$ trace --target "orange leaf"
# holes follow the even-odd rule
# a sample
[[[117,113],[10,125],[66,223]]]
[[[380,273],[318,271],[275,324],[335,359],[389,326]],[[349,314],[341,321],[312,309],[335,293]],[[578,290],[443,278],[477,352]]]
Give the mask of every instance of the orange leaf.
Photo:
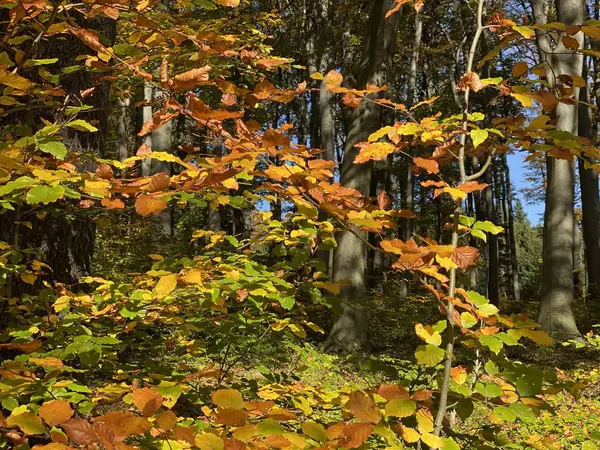
[[[377,199],[378,208],[381,210],[386,210],[391,204],[391,200],[390,198],[384,190],[383,190],[379,192]]]
[[[364,163],[370,160],[382,160],[384,159],[395,150],[395,145],[385,142],[374,142],[372,143],[366,143],[358,144],[357,147],[361,148],[359,154],[355,156],[354,162],[359,164]]]
[[[391,400],[401,398],[409,398],[410,396],[406,389],[399,385],[383,384],[378,387],[377,393],[387,400]]]
[[[216,2],[217,3],[223,6],[230,7],[236,7],[239,5],[240,1],[238,0],[215,0]]]
[[[4,348],[17,350],[21,351],[25,353],[31,353],[37,350],[42,346],[42,341],[34,340],[29,342],[20,344],[0,344],[0,348]]]
[[[67,435],[75,444],[83,446],[92,446],[98,442],[98,438],[91,424],[86,419],[71,419],[61,425]]]
[[[460,79],[457,86],[458,90],[464,91],[468,88],[475,92],[478,92],[484,88],[485,86],[481,81],[477,73],[472,72],[468,72]]]
[[[347,448],[357,448],[361,446],[371,434],[375,426],[371,424],[359,423],[352,423],[345,426],[344,427],[341,432],[340,440],[342,447]]]
[[[201,84],[208,82],[209,78],[209,74],[211,67],[207,65],[205,66],[187,71],[181,74],[177,75],[173,78],[173,89],[176,91],[188,90]]]
[[[377,424],[381,418],[381,413],[371,397],[361,392],[353,392],[350,396],[348,401],[345,405],[356,418],[362,421]]]
[[[67,421],[71,418],[74,412],[68,401],[60,400],[56,400],[47,402],[42,405],[39,410],[39,415],[49,426],[55,426]]]
[[[437,162],[437,161],[430,159],[426,159],[418,157],[416,157],[412,159],[416,166],[420,167],[426,170],[430,173],[435,174],[439,173],[439,166]]]
[[[239,409],[233,408],[225,408],[218,411],[214,422],[224,425],[234,426],[238,427],[244,425],[248,416],[247,412]]]
[[[135,415],[131,412],[124,412],[114,411],[102,416],[98,416],[93,418],[94,423],[100,422],[104,424],[114,432],[116,440],[123,440],[128,437],[134,435],[143,435],[151,426],[146,418]]]
[[[135,206],[136,212],[140,215],[145,217],[150,215],[154,215],[158,214],[166,208],[167,208],[167,202],[163,198],[152,196],[145,195],[141,195],[136,199]]]
[[[172,410],[167,410],[155,416],[156,422],[161,429],[167,431],[172,429],[177,423],[177,416]]]
[[[149,417],[153,415],[162,405],[163,399],[161,394],[148,388],[143,388],[141,389],[134,389],[132,393],[132,399],[134,404],[138,409],[145,417]]]
[[[147,121],[143,124],[142,128],[138,134],[141,137],[146,135],[159,128],[173,119],[179,116],[179,112],[173,112],[169,113],[165,107],[155,113],[152,118]]]
[[[102,206],[106,207],[108,209],[123,209],[125,206],[124,202],[118,198],[116,199],[103,198],[101,201]]]
[[[164,190],[164,189],[170,185],[170,178],[167,174],[163,172],[159,172],[152,177],[148,186],[148,192],[152,193]]]
[[[488,185],[487,183],[479,183],[475,181],[469,181],[460,185],[456,186],[456,189],[458,189],[466,193],[471,193],[477,191],[481,191],[485,189]]]
[[[168,62],[166,57],[163,57],[160,68],[160,80],[163,84],[167,83],[168,79]]]
[[[471,247],[457,247],[454,251],[451,258],[453,262],[454,262],[463,270],[475,265],[477,261],[479,255],[479,251],[475,248]]]
[[[96,176],[99,178],[107,180],[112,180],[114,176],[114,172],[112,168],[112,167],[107,164],[102,163],[97,167],[96,172]]]

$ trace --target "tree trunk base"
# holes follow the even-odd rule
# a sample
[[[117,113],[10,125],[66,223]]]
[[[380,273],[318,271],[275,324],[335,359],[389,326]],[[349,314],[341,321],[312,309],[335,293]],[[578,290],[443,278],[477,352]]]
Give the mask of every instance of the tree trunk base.
[[[368,337],[367,316],[365,307],[363,305],[348,301],[344,301],[341,305],[341,312],[337,313],[335,318],[333,327],[322,349],[328,353],[343,353],[368,352],[372,349],[372,345]]]

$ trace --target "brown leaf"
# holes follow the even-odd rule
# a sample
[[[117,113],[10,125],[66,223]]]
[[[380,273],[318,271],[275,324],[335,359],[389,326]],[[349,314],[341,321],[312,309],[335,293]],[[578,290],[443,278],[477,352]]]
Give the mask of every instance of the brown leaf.
[[[100,423],[95,423],[93,427],[102,445],[105,450],[117,450],[116,443],[115,433],[109,427],[104,424]]]
[[[17,350],[21,351],[25,353],[31,353],[37,350],[42,346],[42,341],[34,340],[29,342],[20,344],[12,344],[8,343],[4,344],[0,344],[0,348],[4,348]]]
[[[563,45],[567,48],[572,50],[576,50],[578,49],[580,45],[578,40],[570,36],[563,36],[562,41]]]
[[[452,261],[455,263],[463,270],[475,265],[477,261],[479,255],[479,251],[475,248],[471,247],[457,247],[454,251],[451,257]]]
[[[104,198],[101,201],[101,205],[107,208],[108,209],[121,209],[125,208],[125,205],[123,201],[117,198],[114,199]]]
[[[409,398],[410,396],[407,390],[403,387],[399,385],[383,384],[379,386],[377,393],[381,396],[387,400],[391,400],[401,398]]]
[[[152,177],[148,186],[148,192],[152,193],[164,190],[164,189],[170,185],[170,178],[167,174],[163,172],[159,172]]]
[[[439,173],[439,166],[437,162],[437,161],[430,159],[426,159],[418,157],[414,157],[413,161],[415,165],[426,170],[430,173],[435,174]]]
[[[347,425],[342,429],[340,438],[340,442],[344,448],[357,448],[361,446],[371,434],[375,426],[371,424],[359,423],[352,423]]]
[[[149,156],[152,152],[152,151],[149,145],[146,144],[142,144],[138,149],[136,153],[136,156],[142,158]]]
[[[163,57],[160,68],[160,79],[161,83],[166,84],[168,80],[168,62],[166,57]]]
[[[134,404],[138,409],[145,417],[149,417],[153,415],[162,405],[163,399],[161,394],[148,388],[143,388],[141,389],[134,389],[132,393],[132,399]],[[137,201],[136,204],[137,207]]]
[[[481,82],[479,77],[477,73],[472,72],[468,72],[460,79],[457,86],[458,90],[464,91],[468,88],[475,92],[478,92],[486,86]]]
[[[195,440],[195,427],[188,427],[176,426],[173,430],[174,437],[178,440],[185,441],[194,446]]]
[[[351,393],[349,399],[345,405],[356,418],[362,421],[377,424],[381,418],[381,413],[371,397],[359,391]]]
[[[201,84],[206,83],[209,79],[209,74],[211,67],[207,65],[203,67],[190,70],[181,74],[177,75],[173,78],[173,89],[176,91],[188,90]]]
[[[99,178],[107,180],[112,180],[114,177],[114,172],[112,168],[112,167],[107,164],[102,163],[97,167],[96,172],[96,176]]]
[[[147,121],[143,124],[142,128],[138,134],[138,136],[142,137],[146,135],[159,128],[173,119],[179,116],[179,112],[167,112],[167,108],[163,108],[155,113],[152,118]]]
[[[90,446],[98,442],[98,438],[95,431],[90,423],[84,419],[71,419],[61,425],[62,428],[70,439],[76,444],[84,446]]]
[[[126,412],[114,411],[102,416],[98,416],[93,419],[94,423],[102,423],[112,430],[115,435],[115,440],[122,441],[126,438],[133,435],[143,435],[151,426],[147,419],[136,415],[131,412]]]
[[[157,215],[167,207],[167,202],[162,198],[153,196],[145,195],[141,195],[136,199],[135,206],[136,212],[140,215],[146,217],[150,215]]]
[[[156,422],[161,429],[167,431],[172,429],[177,423],[177,416],[172,410],[167,410],[155,416]]]
[[[55,426],[67,421],[72,417],[74,412],[68,401],[60,400],[52,400],[54,401],[47,402],[42,405],[39,410],[39,415],[49,426]]]
[[[391,204],[391,200],[390,198],[384,190],[383,190],[379,192],[377,199],[378,208],[381,210],[386,210]]]
[[[233,408],[225,408],[219,410],[216,415],[215,422],[224,425],[234,426],[238,427],[244,425],[248,416],[247,412],[239,409]]]

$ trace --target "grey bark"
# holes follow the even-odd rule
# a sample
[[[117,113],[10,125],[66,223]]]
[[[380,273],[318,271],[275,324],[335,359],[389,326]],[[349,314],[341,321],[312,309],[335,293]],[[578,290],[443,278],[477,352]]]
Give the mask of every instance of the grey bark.
[[[360,237],[345,229],[336,236],[338,245],[334,255],[333,282],[347,281],[341,292],[344,299],[341,305],[341,311],[335,314],[332,329],[325,344],[325,351],[342,351],[365,350],[370,348],[365,307],[360,302],[366,297],[365,274],[366,259],[365,232],[356,232]],[[398,26],[398,12],[386,20],[385,14],[396,3],[392,0],[374,0],[370,17],[370,25],[365,44],[357,81],[358,88],[363,88],[367,83],[382,85],[385,81],[391,58],[395,49],[395,44]],[[355,164],[354,160],[359,151],[354,145],[367,139],[370,134],[377,129],[381,110],[371,102],[364,101],[352,114],[352,119],[346,142],[344,155],[341,166],[341,182],[344,186],[356,189],[367,197],[369,193],[373,163]]]
[[[141,121],[142,125],[148,121],[152,119],[153,112],[152,110],[153,92],[153,88],[151,84],[145,82],[143,90],[143,97],[144,103],[142,107],[141,116]],[[142,162],[142,176],[149,176],[151,173],[151,168],[152,160],[148,158]],[[152,135],[148,134],[141,139],[141,145],[148,145],[151,149],[152,145]]]
[[[573,164],[569,161],[547,157],[547,174],[548,178],[545,207],[543,281],[541,304],[538,320],[546,331],[563,338],[579,334],[572,307],[574,297],[573,262],[574,192],[575,179]],[[582,76],[583,57],[570,51],[559,41],[554,50],[550,47],[547,35],[538,31],[537,36],[540,59],[549,63],[553,71],[547,70],[547,78],[550,83],[554,82],[550,73]],[[558,21],[568,26],[581,24],[584,20],[585,4],[583,0],[555,0]],[[576,106],[559,103],[556,109],[557,129],[577,134],[578,130]],[[538,24],[545,23],[544,5],[542,0],[532,0],[534,16]],[[582,33],[574,36],[582,45],[583,40]]]
[[[581,186],[581,197],[583,217],[582,221],[583,227],[583,237],[585,249],[585,257],[587,269],[588,291],[593,300],[600,300],[600,196],[598,184],[598,174],[594,169],[584,167],[586,162],[584,158],[578,158],[579,175]],[[595,144],[591,107],[580,102],[579,109],[579,119],[578,123],[579,135],[586,137]],[[583,87],[580,92],[580,100],[586,102],[590,101],[587,88]]]

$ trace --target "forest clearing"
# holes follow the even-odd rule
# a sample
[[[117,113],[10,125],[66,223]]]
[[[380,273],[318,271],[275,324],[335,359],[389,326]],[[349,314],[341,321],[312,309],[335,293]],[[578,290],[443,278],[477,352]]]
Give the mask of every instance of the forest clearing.
[[[41,450],[446,449],[600,449],[600,65],[600,2],[573,0],[0,0],[0,449]]]

